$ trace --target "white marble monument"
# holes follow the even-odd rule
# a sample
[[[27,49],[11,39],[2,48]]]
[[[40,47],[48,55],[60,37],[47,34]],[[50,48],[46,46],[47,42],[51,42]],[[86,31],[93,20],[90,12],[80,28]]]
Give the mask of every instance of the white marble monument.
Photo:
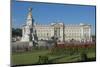
[[[34,25],[34,21],[32,15],[32,8],[29,8],[29,11],[26,22],[26,26],[25,24],[22,28],[22,40],[20,41],[31,41],[35,40],[36,32]]]

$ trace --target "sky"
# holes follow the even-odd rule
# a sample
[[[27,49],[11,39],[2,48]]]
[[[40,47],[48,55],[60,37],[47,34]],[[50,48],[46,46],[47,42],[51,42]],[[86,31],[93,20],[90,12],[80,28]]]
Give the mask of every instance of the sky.
[[[95,34],[95,25],[96,21],[95,17],[96,17],[95,15],[96,11],[96,7],[94,6],[81,5],[65,4],[49,3],[32,2],[24,2],[16,1],[12,1],[11,6],[11,13],[12,23],[12,27],[17,28],[22,27],[22,25],[26,23],[26,19],[28,14],[28,8],[32,7],[31,8],[33,9],[32,12],[33,17],[34,21],[35,22],[41,24],[49,24],[55,22],[64,22],[64,24],[78,24],[82,23],[87,24],[91,24],[92,26],[92,34]]]

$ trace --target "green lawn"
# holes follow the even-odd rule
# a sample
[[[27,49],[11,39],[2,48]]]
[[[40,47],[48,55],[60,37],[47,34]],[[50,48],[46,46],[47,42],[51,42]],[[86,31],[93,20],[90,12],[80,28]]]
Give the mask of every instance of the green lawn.
[[[14,65],[27,64],[37,64],[39,57],[40,56],[48,56],[49,60],[53,62],[51,63],[57,63],[70,62],[74,62],[81,61],[80,56],[80,54],[69,55],[67,54],[53,55],[51,55],[49,50],[34,50],[30,52],[28,52],[16,53],[12,53],[11,59],[12,61],[13,66]],[[85,54],[87,54],[87,57],[91,59],[91,58],[95,58],[95,51],[93,50],[91,51],[89,51]]]
[[[68,62],[72,62],[81,61],[80,55],[78,54],[74,55],[69,56],[71,55],[67,56],[66,56],[62,58],[55,60],[54,63],[61,63],[65,62],[63,63]],[[95,52],[90,52],[92,53],[87,53],[87,57],[90,58],[95,58]]]
[[[12,60],[13,64],[33,64],[37,62],[38,60],[38,56],[40,55],[44,55],[48,53],[48,51],[46,51],[40,50],[42,51],[38,51],[28,52],[20,53],[16,53],[12,54]]]

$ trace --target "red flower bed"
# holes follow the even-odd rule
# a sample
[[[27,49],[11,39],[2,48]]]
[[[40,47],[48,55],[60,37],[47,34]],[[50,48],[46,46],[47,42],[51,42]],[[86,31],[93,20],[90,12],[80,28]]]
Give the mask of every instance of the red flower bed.
[[[74,51],[87,50],[93,48],[95,48],[95,44],[89,43],[83,43],[85,44],[81,43],[77,45],[73,43],[72,43],[68,45],[64,44],[58,44],[54,45],[51,49],[51,52],[58,52],[59,50],[62,51]]]

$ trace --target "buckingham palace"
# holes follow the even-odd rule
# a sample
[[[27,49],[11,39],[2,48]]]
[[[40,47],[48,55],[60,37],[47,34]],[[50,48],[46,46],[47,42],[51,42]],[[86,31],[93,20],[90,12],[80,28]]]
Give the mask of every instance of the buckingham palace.
[[[48,25],[44,24],[36,23],[33,18],[32,13],[32,8],[29,8],[29,11],[26,19],[26,23],[27,24],[23,25],[22,30],[22,37],[21,41],[30,41],[30,39],[33,40],[49,40],[53,37],[57,38],[59,41],[69,41],[73,39],[73,40],[80,41],[80,42],[82,41],[86,42],[84,41],[91,41],[92,40],[91,33],[91,25],[89,24],[79,23],[81,24],[66,24],[69,22],[54,22],[50,24],[46,24]]]

